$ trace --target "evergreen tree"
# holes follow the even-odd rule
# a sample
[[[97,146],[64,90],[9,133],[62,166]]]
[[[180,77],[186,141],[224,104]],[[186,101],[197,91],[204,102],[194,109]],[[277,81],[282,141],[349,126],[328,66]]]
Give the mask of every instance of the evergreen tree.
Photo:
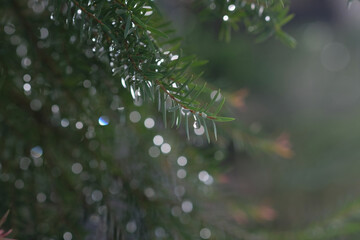
[[[180,39],[160,12],[158,3],[153,1],[91,0],[50,1],[46,0],[5,0],[0,3],[1,26],[0,37],[0,162],[0,212],[11,209],[7,226],[13,228],[16,239],[210,239],[253,239],[251,234],[237,227],[234,221],[215,211],[213,205],[221,209],[220,199],[212,185],[217,172],[215,167],[230,154],[227,149],[234,140],[242,147],[249,147],[288,156],[292,151],[280,144],[251,136],[231,120],[231,111],[225,111],[226,118],[219,114],[225,102],[225,94],[206,86],[199,69],[206,61],[182,54]],[[292,18],[282,1],[216,1],[199,1],[194,7],[220,24],[220,38],[230,41],[231,32],[240,26],[256,36],[256,41],[263,41],[274,35],[293,48],[296,42],[280,29]],[[218,129],[217,122],[230,122],[222,124]]]

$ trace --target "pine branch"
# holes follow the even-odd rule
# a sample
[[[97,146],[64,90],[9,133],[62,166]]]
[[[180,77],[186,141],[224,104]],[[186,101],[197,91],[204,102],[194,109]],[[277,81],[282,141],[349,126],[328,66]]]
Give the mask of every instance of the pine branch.
[[[288,3],[290,1],[276,0],[258,0],[236,1],[230,1],[215,0],[217,1],[202,0],[203,8],[203,15],[207,16],[209,12],[217,17],[222,22],[219,34],[219,38],[226,41],[230,41],[231,37],[231,32],[239,29],[239,25],[244,26],[246,30],[251,34],[257,35],[256,40],[259,43],[264,41],[275,35],[278,39],[288,46],[293,48],[297,45],[295,39],[282,30],[283,25],[289,22],[294,16],[293,14],[289,14]]]
[[[105,10],[106,14],[96,14],[87,7],[83,6],[80,1],[74,0],[70,0],[81,12],[76,11],[71,13],[73,21],[78,17],[84,19],[79,15],[83,12],[88,18],[87,22],[94,20],[100,27],[104,31],[106,42],[99,42],[99,48],[107,48],[109,45],[112,50],[108,52],[110,59],[123,64],[117,69],[113,67],[114,75],[120,75],[122,82],[127,82],[126,86],[133,92],[138,88],[137,92],[150,93],[150,101],[159,87],[169,98],[173,103],[172,105],[184,110],[195,116],[199,116],[205,119],[223,122],[232,120],[232,118],[224,118],[217,115],[220,110],[222,105],[221,104],[216,113],[212,113],[210,107],[206,108],[206,112],[202,106],[205,105],[196,100],[207,91],[208,95],[211,89],[199,88],[194,82],[194,78],[186,73],[191,65],[199,65],[204,64],[195,60],[194,57],[177,57],[175,66],[172,62],[173,58],[168,56],[174,56],[168,51],[162,50],[158,45],[160,41],[157,39],[166,37],[168,36],[151,24],[163,21],[161,17],[155,15],[156,21],[151,22],[151,18],[144,21],[140,18],[144,18],[144,14],[139,13],[138,9],[146,3],[151,5],[151,2],[146,2],[139,4],[127,4],[117,1],[109,2],[107,7],[102,6]],[[136,38],[135,42],[144,44],[145,49],[140,49],[130,44],[129,39]],[[162,105],[162,110],[165,122],[167,121],[165,112],[169,110],[164,97]],[[182,118],[181,112],[173,111],[174,118]],[[110,20],[115,26],[117,17],[119,20],[119,27],[113,27],[108,24]],[[124,52],[121,59],[121,54],[116,58],[112,57],[113,52]],[[207,133],[207,128],[206,123],[200,123],[200,126],[204,126]],[[155,8],[152,8],[153,15],[158,14]],[[68,14],[72,11],[72,7],[68,7]],[[180,80],[185,78],[189,78],[184,83]],[[131,64],[131,68],[126,64],[127,60]],[[141,96],[132,94],[135,99]],[[135,79],[133,81],[129,80],[129,76]],[[173,65],[172,69],[165,67]],[[121,49],[125,46],[125,52]],[[181,121],[175,121],[175,126],[176,124]],[[91,6],[97,7],[95,3]],[[190,94],[195,90],[194,95]],[[146,99],[146,95],[141,97]],[[95,32],[98,36],[99,31]],[[81,29],[86,25],[82,25]]]

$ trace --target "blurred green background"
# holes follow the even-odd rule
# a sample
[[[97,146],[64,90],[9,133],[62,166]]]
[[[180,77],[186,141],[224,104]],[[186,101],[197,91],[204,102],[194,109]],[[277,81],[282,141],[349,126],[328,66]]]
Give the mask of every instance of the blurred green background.
[[[229,180],[226,184],[219,185],[223,192],[237,201],[243,201],[266,206],[273,211],[269,221],[265,221],[264,225],[275,231],[286,231],[303,229],[314,223],[329,219],[346,206],[359,198],[360,142],[360,86],[359,75],[360,53],[360,4],[355,2],[348,8],[346,1],[316,1],[292,0],[290,9],[296,18],[284,28],[298,40],[297,49],[290,49],[274,38],[261,44],[254,44],[254,37],[247,35],[243,29],[233,34],[230,44],[218,40],[219,27],[216,23],[203,21],[196,12],[192,12],[188,1],[168,1],[163,4],[177,28],[181,30],[185,40],[184,49],[187,53],[194,53],[201,58],[209,60],[204,79],[231,93],[245,88],[249,93],[244,107],[233,110],[238,120],[244,122],[257,135],[275,138],[284,133],[288,134],[295,154],[291,159],[276,159],[266,156],[233,156],[225,166]]]

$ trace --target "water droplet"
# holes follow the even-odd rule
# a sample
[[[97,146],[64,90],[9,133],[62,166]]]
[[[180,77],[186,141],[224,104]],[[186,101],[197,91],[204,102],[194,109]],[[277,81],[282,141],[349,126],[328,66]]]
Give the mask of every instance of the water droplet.
[[[79,163],[75,163],[71,166],[73,167],[71,168],[73,173],[76,174],[80,174],[82,172],[83,168],[81,164]]]
[[[185,193],[186,191],[184,187],[182,186],[177,186],[174,188],[174,192],[177,197],[182,197]]]
[[[54,114],[59,113],[60,110],[58,105],[54,104],[56,105],[52,105],[51,110]]]
[[[7,23],[9,24],[4,26],[4,30],[6,34],[11,35],[15,33],[15,26],[12,24]]]
[[[200,230],[200,237],[203,239],[209,239],[211,236],[211,232],[208,228],[204,228]]]
[[[30,103],[30,108],[34,111],[39,111],[42,107],[42,103],[41,101],[37,99],[33,99]]]
[[[26,82],[30,82],[31,80],[31,76],[29,74],[25,74],[23,77],[23,80]]]
[[[79,122],[76,122],[75,127],[78,129],[82,129],[83,127],[83,123],[81,121],[77,121]]]
[[[24,186],[24,181],[20,179],[17,179],[14,184],[17,189],[22,189]]]
[[[261,6],[259,9],[259,16],[261,16],[264,10],[264,6]]]
[[[46,28],[40,28],[40,38],[42,39],[46,39],[48,37],[49,33],[48,29]]]
[[[186,170],[182,169],[179,169],[177,172],[177,177],[181,179],[185,178],[187,174]]]
[[[134,86],[130,86],[130,90],[132,98],[135,99],[136,98],[135,91],[133,87]]]
[[[197,129],[195,128],[194,130],[195,134],[199,136],[204,134],[205,130],[203,126],[199,126],[201,127]]]
[[[31,160],[29,158],[25,157],[24,157],[20,159],[20,161],[19,165],[22,170],[27,170],[29,167],[31,163]]]
[[[160,135],[156,135],[153,139],[153,143],[158,146],[162,145],[164,141],[163,137]]]
[[[63,239],[66,240],[72,240],[72,234],[69,232],[65,232],[63,235]]]
[[[84,80],[83,83],[84,88],[90,88],[91,86],[91,81],[89,80]]]
[[[22,57],[26,56],[28,51],[26,45],[22,44],[20,45],[16,48],[16,52],[18,56]]]
[[[140,121],[141,120],[141,116],[139,112],[137,111],[132,111],[129,116],[131,122],[136,123]]]
[[[93,201],[101,201],[103,197],[103,195],[101,191],[99,190],[94,190],[92,193],[91,197]]]
[[[30,152],[32,157],[36,158],[40,158],[42,156],[43,152],[42,148],[40,146],[36,146],[32,148]]]
[[[187,200],[183,202],[181,206],[182,210],[186,213],[188,213],[192,211],[193,210],[193,206],[192,202],[191,202]]]
[[[64,127],[64,128],[69,126],[69,120],[65,118],[61,120],[61,126]]]
[[[180,156],[177,160],[178,165],[181,166],[185,166],[187,163],[187,158],[183,156]]]
[[[149,198],[150,200],[150,198],[154,198],[155,196],[155,192],[153,188],[149,187],[145,189],[144,192],[145,196]]]
[[[160,155],[160,151],[158,147],[154,146],[150,147],[148,152],[151,157],[155,158],[159,156]]]
[[[208,172],[203,170],[204,171],[200,171],[198,175],[199,180],[203,182],[205,182],[209,179],[210,175],[209,176]]]
[[[156,237],[161,238],[165,238],[167,236],[165,231],[162,227],[158,227],[155,229],[155,233]]]
[[[161,145],[161,151],[163,154],[167,154],[170,153],[171,149],[171,145],[167,143],[165,143]]]
[[[46,201],[46,195],[43,193],[38,193],[37,196],[37,201],[41,203],[42,203]]]
[[[30,91],[31,89],[31,85],[29,83],[25,83],[23,86],[24,91]]]
[[[126,87],[126,82],[124,78],[121,78],[121,82],[123,87],[126,88],[127,86]]]
[[[230,11],[234,11],[235,10],[235,6],[236,5],[232,4],[228,6],[228,10]]]
[[[32,62],[30,58],[26,57],[22,59],[21,64],[23,68],[26,68],[30,66]]]
[[[144,12],[146,13],[143,15],[148,16],[152,15],[153,11],[146,11],[148,12]]]
[[[98,121],[99,125],[104,126],[108,125],[110,121],[108,117],[106,116],[102,116],[100,117],[99,117]]]
[[[130,233],[134,233],[137,229],[137,226],[135,221],[131,221],[129,222],[128,222],[126,226],[126,230]]]
[[[193,125],[194,129],[199,129],[201,126],[199,122],[197,121],[195,121]]]
[[[155,120],[154,122],[153,118],[146,118],[144,122],[145,127],[149,129],[153,128],[155,124]]]

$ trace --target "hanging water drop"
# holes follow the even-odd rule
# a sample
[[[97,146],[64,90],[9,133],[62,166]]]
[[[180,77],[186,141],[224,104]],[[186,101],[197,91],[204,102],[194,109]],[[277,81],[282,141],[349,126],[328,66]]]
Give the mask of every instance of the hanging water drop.
[[[110,121],[109,117],[105,116],[100,116],[98,120],[98,122],[100,126],[104,126],[108,125]]]
[[[123,78],[121,78],[121,82],[123,87],[126,88],[127,88],[125,79]]]
[[[197,121],[195,121],[193,125],[194,129],[199,129],[201,126],[199,122]]]
[[[132,86],[130,86],[130,90],[132,98],[135,100],[136,97],[134,87]]]

